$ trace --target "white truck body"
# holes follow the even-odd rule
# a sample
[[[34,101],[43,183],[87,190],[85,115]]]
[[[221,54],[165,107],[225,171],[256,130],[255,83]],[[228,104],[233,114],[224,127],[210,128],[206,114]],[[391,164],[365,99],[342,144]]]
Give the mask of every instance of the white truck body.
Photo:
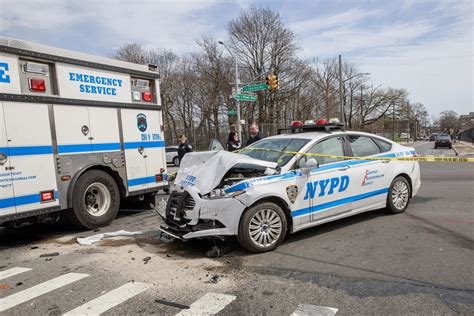
[[[168,185],[166,172],[165,145],[162,136],[162,117],[159,87],[159,75],[155,67],[135,64],[31,43],[8,38],[0,37],[0,224],[26,218],[72,208],[72,195],[75,183],[84,172],[93,169],[105,171],[117,182],[121,198],[137,195],[151,194]]]

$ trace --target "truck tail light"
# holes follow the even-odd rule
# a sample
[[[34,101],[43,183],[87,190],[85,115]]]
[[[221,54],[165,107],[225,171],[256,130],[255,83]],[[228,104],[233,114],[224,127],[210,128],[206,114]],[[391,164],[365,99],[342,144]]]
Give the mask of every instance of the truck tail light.
[[[30,90],[35,91],[44,91],[46,90],[45,81],[46,80],[42,79],[31,78],[30,81]]]
[[[134,101],[141,101],[141,95],[140,91],[133,91],[132,93],[132,97]]]
[[[164,132],[165,130],[164,125],[161,125],[161,132]]]
[[[163,175],[161,174],[159,174],[155,176],[155,181],[158,182],[162,182],[163,180]]]
[[[48,191],[40,192],[40,201],[42,202],[46,202],[55,200],[54,191],[55,190],[50,190],[52,191]]]
[[[149,92],[143,92],[143,100],[147,102],[151,102],[152,100],[152,94]]]

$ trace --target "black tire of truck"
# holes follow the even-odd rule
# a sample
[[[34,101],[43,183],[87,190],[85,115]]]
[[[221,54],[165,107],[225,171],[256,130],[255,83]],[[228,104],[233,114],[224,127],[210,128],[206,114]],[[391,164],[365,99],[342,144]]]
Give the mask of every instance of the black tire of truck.
[[[250,252],[259,253],[267,252],[276,249],[284,239],[287,231],[287,221],[285,213],[277,204],[270,202],[262,202],[264,203],[259,203],[251,207],[244,212],[241,218],[237,237],[239,244]],[[272,227],[281,226],[280,230],[280,234],[276,239],[272,236],[269,236],[271,240],[271,243],[267,245],[258,244],[254,239],[259,236],[259,232],[255,232],[255,229],[260,230],[255,227],[260,225],[262,232],[261,233],[271,230],[273,235],[274,231]],[[266,210],[270,212],[267,219],[264,219],[261,215],[264,210]],[[253,223],[254,231],[250,233],[251,227],[249,227]],[[261,221],[258,219],[260,218],[255,215],[260,214]],[[273,224],[276,221],[278,225]],[[252,237],[253,234],[254,240]]]
[[[81,228],[90,229],[94,229],[110,225],[115,218],[118,212],[120,204],[120,193],[117,185],[115,181],[110,175],[103,171],[99,170],[91,170],[80,176],[75,185],[72,196],[72,209],[68,210],[67,215],[69,221],[74,225]]]

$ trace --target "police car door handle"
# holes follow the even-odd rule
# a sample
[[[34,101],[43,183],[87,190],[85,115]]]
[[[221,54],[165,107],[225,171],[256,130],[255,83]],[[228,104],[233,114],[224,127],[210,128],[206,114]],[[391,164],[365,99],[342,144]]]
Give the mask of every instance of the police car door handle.
[[[390,160],[382,160],[382,162],[386,164],[390,162]]]
[[[348,165],[346,165],[338,169],[341,171],[344,171],[349,169],[351,167]]]

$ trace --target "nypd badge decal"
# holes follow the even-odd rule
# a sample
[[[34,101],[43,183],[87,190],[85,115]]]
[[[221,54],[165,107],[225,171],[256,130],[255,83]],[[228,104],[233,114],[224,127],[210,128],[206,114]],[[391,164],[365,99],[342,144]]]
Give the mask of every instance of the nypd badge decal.
[[[291,185],[286,188],[287,195],[289,200],[293,203],[295,202],[298,194],[298,187],[294,185]]]
[[[147,122],[146,115],[142,113],[141,113],[137,115],[137,128],[140,130],[138,131],[145,132],[147,129]]]

